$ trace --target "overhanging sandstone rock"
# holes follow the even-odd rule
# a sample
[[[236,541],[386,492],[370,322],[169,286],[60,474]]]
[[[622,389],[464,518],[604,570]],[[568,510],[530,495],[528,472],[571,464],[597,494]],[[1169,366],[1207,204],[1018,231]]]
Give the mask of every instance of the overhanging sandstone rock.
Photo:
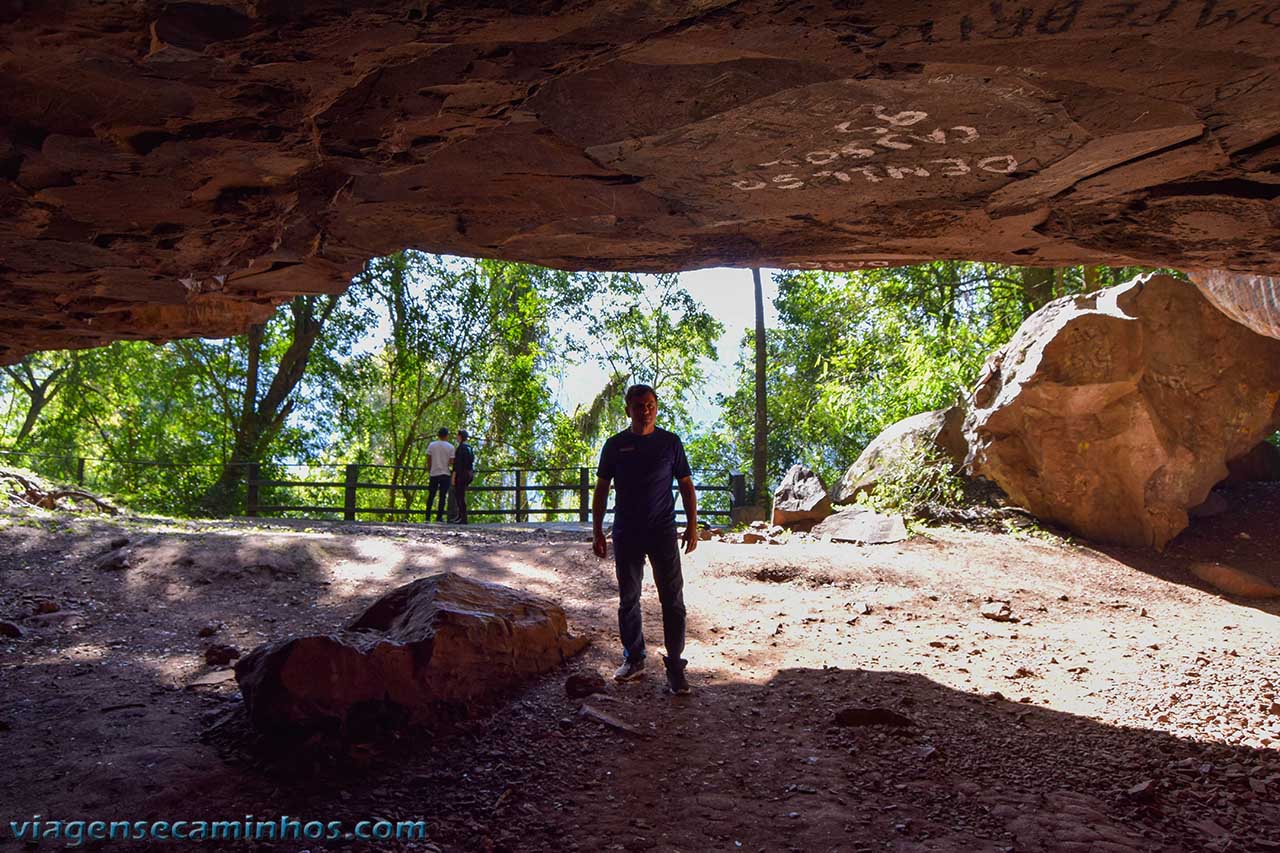
[[[996,481],[1014,503],[1095,541],[1161,547],[1187,525],[1187,509],[1203,502],[1211,487],[1227,475],[1226,462],[1243,454],[1276,429],[1280,419],[1280,341],[1259,335],[1221,314],[1188,282],[1158,275],[1087,295],[1057,299],[1029,317],[1010,342],[988,360],[976,388],[965,430],[970,449],[966,464],[969,473]]]
[[[549,671],[586,646],[586,640],[570,636],[562,609],[547,601],[508,587],[471,580],[450,572],[419,579],[385,595],[349,624],[342,636],[306,636],[261,646],[236,663],[235,670],[251,720],[262,731],[295,735],[316,732],[357,738],[392,727],[414,724],[429,727],[466,717],[476,705],[491,699],[528,677]]]
[[[340,291],[365,259],[406,247],[583,269],[676,270],[723,264],[850,268],[953,257],[1053,266],[1079,261],[1280,272],[1275,209],[1280,123],[1276,45],[1280,15],[1264,2],[1059,0],[777,4],[764,2],[483,4],[410,0],[265,0],[46,2],[0,2],[0,364],[35,349],[238,332],[295,293]]]

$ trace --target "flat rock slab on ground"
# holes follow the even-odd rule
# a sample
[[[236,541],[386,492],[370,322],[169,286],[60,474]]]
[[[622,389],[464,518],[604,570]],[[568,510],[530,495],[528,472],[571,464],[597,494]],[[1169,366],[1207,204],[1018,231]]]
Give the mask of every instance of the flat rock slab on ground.
[[[835,542],[850,542],[868,544],[886,544],[906,540],[909,535],[902,517],[895,515],[884,515],[868,509],[846,509],[829,516],[810,530],[811,534],[819,538],[826,537]]]

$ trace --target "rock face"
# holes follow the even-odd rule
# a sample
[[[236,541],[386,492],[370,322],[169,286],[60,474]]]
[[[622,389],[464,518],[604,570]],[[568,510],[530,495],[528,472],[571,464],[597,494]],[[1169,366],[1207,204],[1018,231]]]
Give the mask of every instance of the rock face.
[[[967,446],[963,431],[965,416],[964,406],[956,405],[947,409],[925,412],[904,419],[887,428],[868,445],[845,473],[835,491],[833,499],[836,504],[850,504],[862,493],[872,491],[886,469],[890,469],[920,449],[937,454],[938,458],[952,461],[958,469],[967,457]]]
[[[795,464],[787,472],[773,497],[772,524],[793,527],[798,525],[808,527],[832,514],[832,508],[826,487],[817,473],[801,464]]]
[[[1203,502],[1212,486],[1227,476],[1226,460],[1238,457],[1276,429],[1280,396],[1280,341],[1258,335],[1220,313],[1188,282],[1155,276],[1091,294],[1054,300],[1027,320],[1008,345],[989,359],[976,388],[965,431],[970,444],[967,472],[996,481],[1014,503],[1095,541],[1161,547],[1187,525],[1187,509]]]
[[[490,699],[525,678],[551,670],[586,646],[586,641],[569,635],[564,613],[558,606],[511,588],[470,580],[450,572],[426,577],[388,593],[347,626],[344,636],[308,636],[260,646],[237,663],[234,670],[254,725],[263,731],[294,734],[318,732],[359,738],[385,729],[414,724],[429,726],[465,717],[474,705]]]
[[[1082,261],[1268,271],[1280,269],[1274,209],[1280,116],[1275,45],[1280,21],[1267,2],[1172,2],[925,0],[906,4],[733,2],[480,4],[441,0],[265,0],[0,2],[0,364],[34,349],[237,332],[295,293],[340,291],[367,258],[406,247],[583,269],[676,270],[721,264],[845,268],[954,257],[1050,266]]]

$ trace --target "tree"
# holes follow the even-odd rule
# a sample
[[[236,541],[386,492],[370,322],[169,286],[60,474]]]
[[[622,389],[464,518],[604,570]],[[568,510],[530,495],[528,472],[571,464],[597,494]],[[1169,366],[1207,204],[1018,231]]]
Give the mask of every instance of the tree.
[[[754,503],[762,507],[766,506],[767,487],[766,483],[768,459],[767,434],[766,353],[767,347],[764,320],[763,290],[759,268],[752,268],[754,286],[755,306],[755,365],[754,388],[755,393],[754,434],[752,461]]]

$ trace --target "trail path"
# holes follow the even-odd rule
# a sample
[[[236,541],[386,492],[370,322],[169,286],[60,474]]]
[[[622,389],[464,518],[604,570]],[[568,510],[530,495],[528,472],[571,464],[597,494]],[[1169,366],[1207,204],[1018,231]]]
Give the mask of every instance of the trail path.
[[[1208,549],[1258,572],[1280,544],[1263,515],[1246,541],[1213,526],[1177,541],[1164,556],[1103,552],[1068,543],[941,529],[898,545],[865,547],[810,542],[771,546],[704,542],[685,564],[693,696],[666,696],[659,668],[591,705],[641,731],[626,734],[581,714],[562,688],[570,672],[611,673],[617,657],[613,573],[576,533],[358,525],[159,524],[8,516],[0,520],[0,620],[17,621],[25,636],[0,639],[0,743],[7,765],[0,777],[0,848],[16,846],[7,822],[31,819],[274,819],[284,814],[318,820],[422,819],[430,838],[413,842],[287,841],[242,849],[363,850],[1240,851],[1280,849],[1280,711],[1274,662],[1280,652],[1280,605],[1227,601],[1184,571]],[[269,638],[333,629],[387,589],[441,568],[524,587],[563,602],[575,630],[592,636],[594,645],[565,671],[530,685],[485,717],[436,742],[412,735],[351,765],[305,774],[264,766],[236,744],[238,692],[202,655],[212,641],[247,650]],[[837,725],[840,710],[886,708],[911,720],[907,727]],[[662,641],[655,591],[646,583],[646,626],[655,665]],[[113,539],[130,538],[123,566],[96,568]],[[1016,623],[987,620],[980,610],[989,599],[1007,601]],[[116,841],[99,849],[136,850],[137,843]],[[220,622],[212,638],[197,633]]]

